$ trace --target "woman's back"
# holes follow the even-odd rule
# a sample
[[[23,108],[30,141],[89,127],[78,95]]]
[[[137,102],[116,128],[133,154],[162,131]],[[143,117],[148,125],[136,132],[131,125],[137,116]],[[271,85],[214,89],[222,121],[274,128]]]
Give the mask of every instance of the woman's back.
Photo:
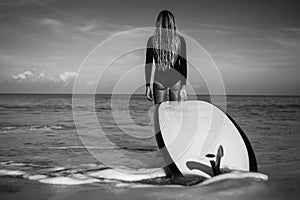
[[[173,65],[171,65],[169,69],[164,70],[160,70],[159,67],[158,55],[154,48],[153,39],[153,35],[148,38],[147,44],[146,59],[146,64],[149,65],[147,68],[151,68],[154,59],[156,68],[155,73],[154,80],[158,81],[167,87],[169,87],[176,83],[179,80],[181,80],[181,83],[185,85],[186,84],[187,72],[186,50],[186,46],[185,39],[181,36],[179,36],[180,40],[180,45],[178,53],[175,61]],[[151,72],[153,70],[147,70],[146,72],[146,81],[150,80]],[[161,51],[165,51],[167,50],[163,50]],[[147,79],[148,76],[149,79]]]

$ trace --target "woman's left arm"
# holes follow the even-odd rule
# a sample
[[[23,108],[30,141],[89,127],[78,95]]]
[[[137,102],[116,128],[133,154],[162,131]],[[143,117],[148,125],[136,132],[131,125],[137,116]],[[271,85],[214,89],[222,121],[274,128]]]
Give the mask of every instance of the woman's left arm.
[[[181,39],[181,43],[180,60],[180,67],[181,79],[181,83],[180,96],[181,100],[187,100],[186,86],[187,72],[187,59],[186,44],[185,40],[182,36]]]

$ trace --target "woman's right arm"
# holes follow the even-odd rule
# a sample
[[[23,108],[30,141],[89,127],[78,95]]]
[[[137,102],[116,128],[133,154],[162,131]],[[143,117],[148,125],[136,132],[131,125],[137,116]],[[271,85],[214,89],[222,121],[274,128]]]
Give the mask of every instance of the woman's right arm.
[[[181,74],[181,82],[184,87],[186,85],[187,75],[187,58],[186,43],[184,38],[182,36],[181,39],[181,44],[180,61],[180,66],[179,71]]]
[[[146,86],[150,86],[150,82],[152,70],[153,60],[153,54],[152,41],[152,37],[150,37],[147,42],[146,57],[145,68],[145,72]]]
[[[187,59],[186,44],[185,40],[182,36],[181,40],[181,44],[180,61],[180,66],[179,70],[181,74],[181,81],[182,85],[180,91],[180,97],[182,101],[187,100],[186,84],[187,76]]]
[[[146,94],[145,94],[150,101],[152,101],[152,93],[150,87],[150,83],[152,70],[153,62],[153,54],[152,41],[152,37],[150,37],[147,42],[146,57],[145,67],[145,71],[146,89]]]

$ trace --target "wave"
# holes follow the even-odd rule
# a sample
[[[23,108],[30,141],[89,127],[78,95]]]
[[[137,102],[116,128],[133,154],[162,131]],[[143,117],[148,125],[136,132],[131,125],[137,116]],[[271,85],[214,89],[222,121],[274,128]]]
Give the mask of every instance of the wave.
[[[17,129],[17,126],[5,126],[0,128],[2,134],[3,133],[8,133],[13,130]]]
[[[91,149],[104,150],[108,150],[117,149],[114,147],[105,147],[89,146],[55,146],[53,147],[47,147],[50,149],[59,149],[63,150],[70,149]]]
[[[5,126],[0,127],[1,132],[3,133],[7,133],[14,130],[19,129],[23,130],[36,131],[40,130],[45,131],[51,131],[64,130],[68,130],[75,129],[75,125],[69,125],[55,124],[53,125],[11,125]]]
[[[42,111],[51,111],[56,112],[67,111],[71,111],[72,109],[72,105],[67,105],[43,104],[26,104],[24,105],[0,105],[0,109],[1,108],[13,110],[28,110],[33,111],[37,110]]]
[[[151,179],[161,177],[165,177],[166,175],[163,169],[159,168],[143,169],[133,169],[123,166],[114,168],[110,168],[104,165],[94,164],[92,163],[69,167],[50,167],[46,168],[41,165],[37,165],[29,163],[21,163],[10,161],[0,163],[0,164],[4,169],[0,169],[0,176],[19,177],[38,181],[42,183],[52,184],[59,185],[76,185],[94,183],[102,183],[113,182],[117,183],[124,182],[137,182],[146,179]],[[21,169],[14,169],[17,167]],[[11,167],[12,169],[8,169]]]
[[[27,129],[30,130],[61,130],[65,128],[65,126],[59,125],[33,125],[35,126],[31,126]]]
[[[234,171],[219,175],[215,177],[208,179],[198,176],[189,176],[173,178],[167,177],[165,171],[161,168],[150,168],[134,169],[123,166],[112,168],[99,164],[91,163],[67,167],[51,167],[29,163],[20,163],[12,161],[0,163],[1,168],[0,171],[0,176],[17,177],[36,181],[47,184],[60,185],[78,185],[96,183],[108,183],[113,184],[117,187],[142,187],[165,186],[180,186],[203,185],[207,185],[224,180],[235,179],[253,179],[261,181],[267,181],[269,176],[259,173]]]
[[[51,147],[48,147],[48,149],[64,150],[75,149],[80,149],[97,150],[114,150],[118,149],[115,147],[108,147],[90,146],[55,146]],[[145,148],[127,147],[117,147],[121,150],[124,150],[134,152],[153,152],[158,151],[158,149],[157,147],[149,148]]]

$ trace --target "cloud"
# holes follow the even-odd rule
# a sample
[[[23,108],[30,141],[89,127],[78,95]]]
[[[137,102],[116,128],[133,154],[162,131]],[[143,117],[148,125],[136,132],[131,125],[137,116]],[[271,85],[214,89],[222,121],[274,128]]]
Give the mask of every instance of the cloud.
[[[41,72],[38,76],[38,79],[44,80],[45,76],[45,71]]]
[[[58,81],[59,80],[60,82],[61,80],[64,85],[68,85],[74,81],[74,80],[77,76],[77,72],[66,72],[59,74],[58,78],[59,77]]]
[[[286,27],[282,28],[282,30],[287,31],[299,33],[300,32],[300,28],[298,27]]]
[[[65,59],[68,57],[62,56],[50,56],[47,58],[57,60]]]
[[[57,26],[61,26],[62,24],[62,22],[55,19],[49,18],[40,18],[42,19],[38,19],[37,22],[41,25],[47,25],[55,27]]]
[[[98,24],[96,20],[94,18],[93,20],[85,22],[83,25],[77,27],[77,30],[82,33],[88,35],[96,35],[100,33],[100,29]]]
[[[38,72],[35,70],[37,69],[31,69],[33,70],[28,70],[24,72],[20,73],[16,75],[12,75],[13,80],[17,81],[19,83],[26,81],[26,83],[38,83],[42,84],[46,83],[51,84],[62,84],[63,86],[67,86],[71,84],[75,79],[77,76],[77,72],[64,72],[55,76],[50,75],[45,72],[46,71]]]
[[[89,20],[83,20],[74,28],[83,35],[92,36],[106,35],[110,36],[118,32],[126,30],[134,27],[130,25],[116,25],[105,22],[105,20],[87,19]]]
[[[13,80],[17,80],[19,83],[24,81],[31,82],[41,81],[48,80],[52,80],[50,76],[45,73],[45,71],[38,73],[35,67],[34,69],[28,70],[23,72],[16,75],[12,75]]]
[[[24,80],[34,76],[32,72],[30,71],[25,71],[25,72],[17,74],[18,75],[13,75],[12,78],[18,80],[20,82],[22,82]]]
[[[300,39],[294,39],[294,40],[290,38],[283,38],[285,37],[279,38],[275,38],[269,37],[271,38],[268,38],[270,42],[272,42],[278,44],[282,46],[293,47],[297,47],[300,43]]]
[[[25,23],[27,23],[27,24],[35,27],[39,26],[38,27],[48,28],[52,31],[57,34],[61,34],[65,32],[67,29],[66,30],[66,25],[63,23],[64,22],[57,19],[51,18],[44,17],[46,18],[38,18],[28,17],[26,18],[25,19]]]
[[[3,7],[17,7],[29,5],[33,5],[44,6],[52,2],[52,0],[20,0],[22,1],[18,0],[0,0],[0,6]]]
[[[208,24],[198,23],[190,22],[191,25],[195,25],[204,29],[209,30],[213,30],[222,33],[240,33],[242,32],[251,34],[255,34],[263,32],[264,31],[259,29],[253,28],[246,28],[236,27],[228,26],[216,25]]]
[[[129,25],[117,25],[106,22],[104,19],[86,18],[71,19],[67,17],[63,18],[60,16],[56,16],[54,17],[42,17],[44,18],[36,17],[26,17],[23,21],[27,26],[38,30],[37,34],[47,34],[48,37],[53,36],[56,40],[63,39],[65,40],[61,43],[64,44],[68,40],[72,40],[78,42],[84,42],[87,44],[88,41],[93,41],[94,43],[95,38],[103,37],[106,38],[111,36],[119,32],[133,28],[133,26]],[[37,40],[34,37],[33,40]],[[48,42],[48,39],[44,40]]]

